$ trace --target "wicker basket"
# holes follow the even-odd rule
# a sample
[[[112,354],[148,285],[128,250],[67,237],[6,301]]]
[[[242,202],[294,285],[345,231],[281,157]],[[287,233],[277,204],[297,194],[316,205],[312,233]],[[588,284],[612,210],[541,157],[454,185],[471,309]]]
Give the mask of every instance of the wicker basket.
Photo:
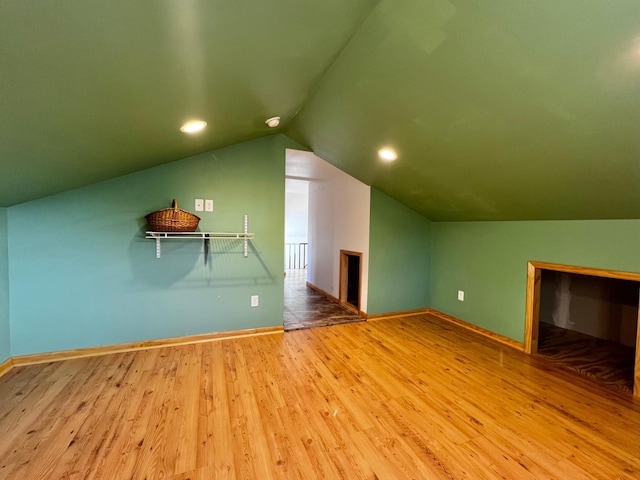
[[[174,199],[171,208],[162,209],[149,214],[145,217],[151,231],[166,232],[192,232],[197,229],[200,219],[199,217],[187,211],[178,208],[178,201]]]

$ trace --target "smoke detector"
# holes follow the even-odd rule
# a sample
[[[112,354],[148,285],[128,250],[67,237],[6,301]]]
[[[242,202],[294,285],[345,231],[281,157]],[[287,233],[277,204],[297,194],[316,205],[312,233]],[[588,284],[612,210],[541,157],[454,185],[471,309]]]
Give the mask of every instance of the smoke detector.
[[[266,120],[265,123],[268,127],[273,128],[279,126],[280,122],[280,118],[279,116],[275,116]]]

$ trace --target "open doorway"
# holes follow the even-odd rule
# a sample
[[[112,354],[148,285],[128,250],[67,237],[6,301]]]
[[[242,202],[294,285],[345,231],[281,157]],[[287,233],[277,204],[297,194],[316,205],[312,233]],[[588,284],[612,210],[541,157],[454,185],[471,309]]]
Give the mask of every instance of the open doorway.
[[[334,325],[361,320],[358,315],[359,299],[359,277],[354,289],[353,285],[348,294],[350,304],[339,302],[324,291],[308,283],[308,263],[309,259],[308,238],[308,207],[309,181],[297,179],[286,178],[285,215],[285,251],[284,310],[283,325],[285,331]],[[356,274],[360,276],[359,255]],[[354,270],[352,260],[351,265],[352,279]]]
[[[310,152],[286,149],[286,185],[293,185],[297,182],[306,184],[308,196],[306,201],[287,193],[287,199],[295,204],[285,204],[285,240],[285,280],[284,329],[289,330],[364,320],[366,316],[368,270],[370,187],[352,177]],[[357,268],[352,264],[351,269],[357,272],[358,281],[346,297],[343,305],[340,299],[341,250],[359,252]],[[292,212],[301,210],[305,201],[307,218],[307,240],[291,235],[294,229],[286,224],[294,218]]]
[[[543,356],[565,367],[640,396],[640,354],[638,333],[640,274],[625,272],[533,262],[529,262],[528,271],[525,337],[525,352]]]
[[[309,181],[292,178],[285,178],[285,270],[302,270],[306,271],[308,264],[308,214],[309,192]]]

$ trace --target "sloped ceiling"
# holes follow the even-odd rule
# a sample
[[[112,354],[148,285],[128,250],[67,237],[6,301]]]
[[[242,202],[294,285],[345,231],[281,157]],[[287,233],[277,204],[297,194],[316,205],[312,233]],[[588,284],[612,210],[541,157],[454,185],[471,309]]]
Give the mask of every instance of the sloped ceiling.
[[[273,133],[263,122],[269,117],[280,114],[285,122],[292,119],[322,75],[370,12],[376,2],[368,0],[113,0],[0,0],[0,205],[10,205]],[[191,138],[178,131],[182,123],[195,117],[209,122],[207,130]]]
[[[561,1],[327,0],[152,0],[100,2],[73,0],[61,2],[0,0],[0,205],[6,206],[271,133],[263,121],[274,114],[284,117],[280,131],[306,145],[324,159],[434,220],[479,220],[640,218],[640,1],[565,0]],[[206,131],[192,138],[177,131],[182,122],[195,116],[210,123]],[[376,152],[382,145],[396,148],[400,159],[389,165],[377,160]]]

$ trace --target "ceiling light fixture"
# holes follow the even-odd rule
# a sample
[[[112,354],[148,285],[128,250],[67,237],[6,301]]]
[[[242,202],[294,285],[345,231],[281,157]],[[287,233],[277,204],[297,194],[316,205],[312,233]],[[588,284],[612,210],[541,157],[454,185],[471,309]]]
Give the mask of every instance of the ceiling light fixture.
[[[265,122],[268,127],[273,128],[277,127],[280,123],[280,118],[279,116],[275,116],[266,120]]]
[[[397,155],[395,151],[389,148],[384,148],[378,151],[378,153],[379,157],[383,160],[388,161],[393,161],[397,159]]]
[[[199,120],[193,120],[195,121],[190,121],[184,124],[180,128],[181,132],[189,134],[193,134],[201,131],[207,126],[207,122]]]

